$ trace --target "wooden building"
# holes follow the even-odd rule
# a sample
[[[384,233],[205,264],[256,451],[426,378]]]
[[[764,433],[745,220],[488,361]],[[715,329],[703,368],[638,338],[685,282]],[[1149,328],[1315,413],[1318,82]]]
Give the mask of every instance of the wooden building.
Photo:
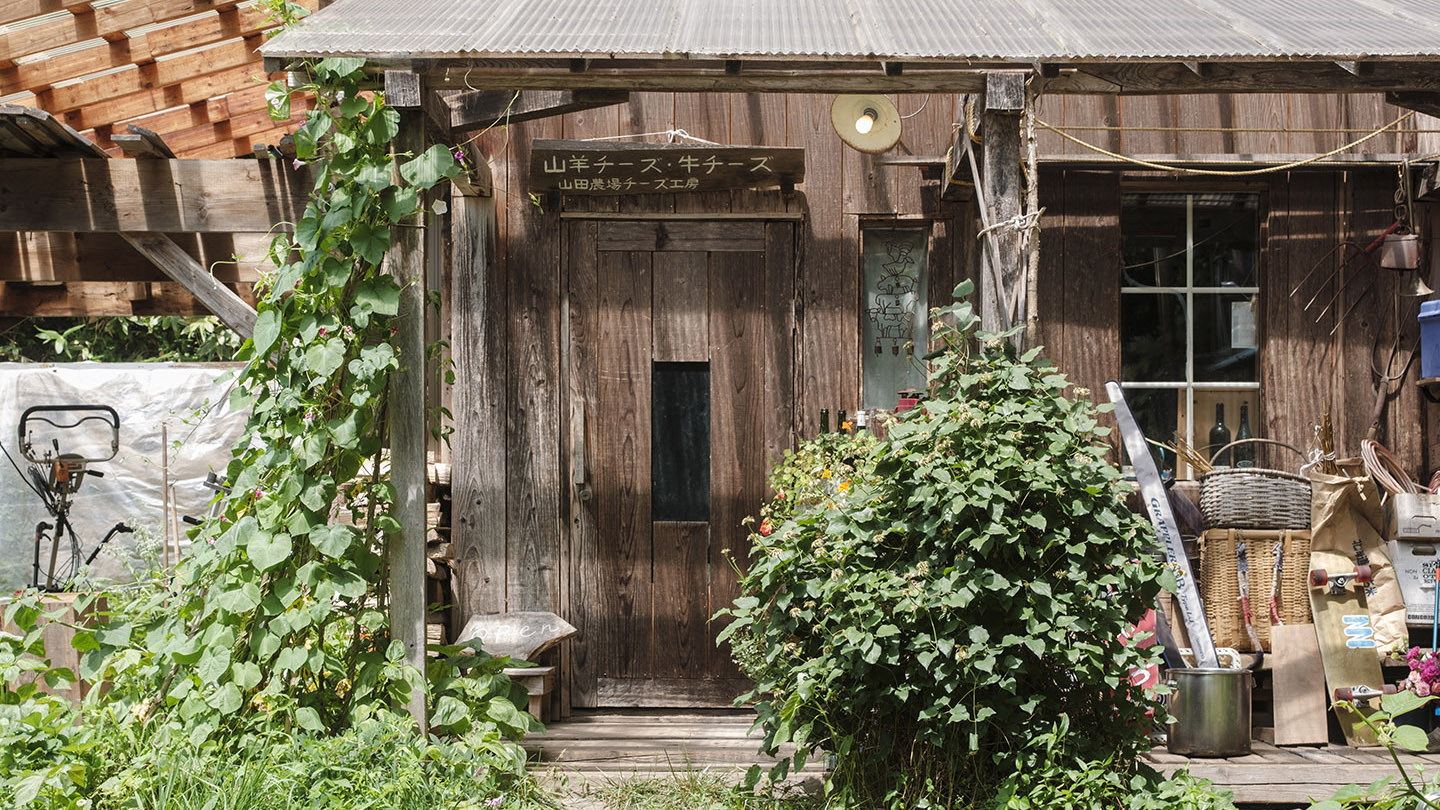
[[[606,17],[561,2],[532,18],[517,4],[413,4],[402,13],[381,12],[376,0],[343,0],[261,49],[278,69],[287,58],[353,54],[378,60],[393,104],[413,107],[408,126],[439,142],[466,142],[491,169],[489,196],[455,195],[444,219],[432,221],[431,283],[443,289],[456,375],[453,493],[459,615],[549,609],[581,629],[561,650],[560,707],[725,705],[744,685],[708,618],[737,595],[729,555],[744,564],[747,517],[762,503],[768,462],[819,428],[820,412],[893,407],[894,363],[921,320],[883,331],[875,299],[899,265],[925,274],[908,301],[940,305],[961,278],[978,282],[990,321],[1017,287],[1029,289],[1046,353],[1082,388],[1096,393],[1107,378],[1125,379],[1151,431],[1204,443],[1218,404],[1236,431],[1243,403],[1251,433],[1309,449],[1315,422],[1331,412],[1342,449],[1353,450],[1379,412],[1378,435],[1420,474],[1435,464],[1433,414],[1415,383],[1416,299],[1396,295],[1404,277],[1378,267],[1364,250],[1396,220],[1397,169],[1418,178],[1437,145],[1436,102],[1428,67],[1440,49],[1407,39],[1383,58],[1359,55],[1332,31],[1251,18],[1237,28],[1210,18],[1181,33],[1138,4],[1136,30],[1106,36],[1074,26],[1083,8],[1049,21],[1088,49],[1026,43],[998,49],[902,4],[863,4],[874,28],[897,40],[844,49],[844,34],[784,3],[769,13],[780,41],[741,42],[753,26],[705,40],[707,15],[766,13],[655,0]],[[656,191],[592,184],[595,162],[634,142],[673,143],[672,158],[713,159],[728,146],[799,150],[804,179]],[[903,118],[900,142],[876,156],[846,146],[831,120],[834,93],[887,93]],[[1393,8],[1348,35],[1375,49],[1385,35],[1431,32],[1435,24]],[[1024,284],[1020,213],[1025,188],[1039,190],[1039,261],[1033,284]],[[1037,182],[1024,183],[1020,125],[1027,110],[1037,120]],[[651,34],[632,17],[664,8],[682,21]],[[825,41],[800,55],[784,50],[806,31]],[[1319,19],[1345,18],[1346,0],[1329,0]],[[1159,172],[1154,163],[1233,175]],[[1429,232],[1428,213],[1414,204],[1413,227]],[[937,23],[949,38],[939,45],[921,23]],[[976,235],[998,231],[996,254]],[[1145,45],[1148,25],[1170,40]],[[483,31],[465,21],[490,15]]]

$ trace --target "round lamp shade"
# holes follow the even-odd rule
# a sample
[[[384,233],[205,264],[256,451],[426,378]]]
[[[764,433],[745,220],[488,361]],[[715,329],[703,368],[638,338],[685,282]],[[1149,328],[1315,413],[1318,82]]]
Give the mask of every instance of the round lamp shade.
[[[893,147],[900,139],[902,125],[900,114],[894,103],[883,95],[839,95],[834,100],[831,111],[833,127],[845,143],[860,151],[873,154],[885,152]]]

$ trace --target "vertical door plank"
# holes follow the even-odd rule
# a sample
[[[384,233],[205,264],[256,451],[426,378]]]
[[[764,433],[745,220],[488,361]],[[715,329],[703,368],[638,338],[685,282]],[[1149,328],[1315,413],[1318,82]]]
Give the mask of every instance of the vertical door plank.
[[[667,522],[652,523],[654,551],[654,664],[650,677],[700,679],[707,675],[711,641],[708,630],[707,569],[710,525],[704,522]]]
[[[1169,154],[1178,152],[1176,133],[1172,130],[1176,125],[1177,115],[1176,96],[1123,96],[1120,100],[1125,130],[1122,134],[1123,153],[1132,155],[1157,154]]]
[[[787,130],[788,98],[786,94],[772,93],[729,94],[731,127],[730,142],[739,145],[787,145]],[[777,189],[759,190],[742,189],[731,191],[731,210],[738,212],[764,211],[777,212],[786,210],[784,197]]]
[[[1196,130],[1216,130],[1230,127],[1233,123],[1233,112],[1230,96],[1225,94],[1196,94],[1177,96],[1177,126],[1183,129]],[[1176,151],[1181,154],[1211,154],[1220,152],[1233,151],[1233,135],[1217,131],[1182,131],[1177,134]]]
[[[494,200],[455,194],[451,198],[452,274],[452,346],[456,376],[453,410],[456,423],[464,427],[453,436],[454,468],[452,495],[459,619],[462,624],[470,615],[499,613],[505,610],[506,548],[505,523],[494,516],[506,514],[506,303],[503,267],[496,256]]]
[[[1234,150],[1243,154],[1282,154],[1287,147],[1288,107],[1286,94],[1237,94],[1231,97],[1235,112],[1235,128],[1243,130],[1234,134]]]
[[[1047,211],[1040,223],[1040,263],[1037,282],[1038,310],[1040,325],[1039,343],[1045,347],[1045,356],[1062,369],[1066,368],[1064,329],[1065,264],[1064,257],[1065,211],[1065,173],[1060,169],[1040,172],[1040,205]]]
[[[794,335],[793,300],[795,288],[795,226],[790,223],[773,222],[766,225],[766,249],[764,257],[764,297],[763,302],[765,326],[761,350],[762,364],[760,369],[764,420],[763,427],[765,471],[767,475],[771,465],[795,444]]]
[[[952,124],[956,121],[955,98],[953,94],[933,93],[925,95],[902,94],[893,97],[901,116],[911,116],[904,120],[901,139],[890,153],[896,156],[942,156],[951,146],[953,129]],[[920,214],[926,209],[923,200],[921,172],[917,167],[888,167],[894,188],[892,192],[896,210],[903,214]]]
[[[1337,450],[1358,454],[1360,441],[1366,436],[1376,395],[1376,380],[1372,370],[1385,362],[1395,336],[1393,320],[1396,274],[1379,268],[1378,262],[1368,263],[1356,260],[1345,267],[1345,279],[1352,282],[1343,289],[1335,306],[1341,319],[1336,335],[1339,367],[1336,384],[1344,391],[1336,424]],[[1345,173],[1347,235],[1364,248],[1393,222],[1393,172],[1385,170],[1352,170]],[[1379,441],[1389,443],[1383,424]]]
[[[674,127],[696,138],[723,144],[731,143],[731,94],[699,92],[675,94],[674,107]],[[731,194],[727,191],[715,192],[675,194],[674,208],[676,212],[729,212],[731,208]],[[677,136],[676,144],[695,143]]]
[[[797,287],[798,358],[797,425],[801,436],[813,436],[818,429],[818,413],[821,408],[836,409],[841,402],[858,399],[858,257],[855,234],[846,230],[854,227],[855,219],[844,216],[841,194],[841,150],[847,150],[832,127],[829,111],[832,96],[789,95],[789,145],[806,148],[807,161],[806,189],[798,203],[807,212]],[[847,313],[851,313],[848,332],[851,340],[845,340]]]
[[[651,254],[647,252],[603,252],[599,254],[597,390],[598,412],[592,415],[597,430],[594,491],[600,559],[597,573],[602,583],[594,611],[602,619],[590,651],[600,662],[598,677],[623,678],[647,677],[652,667],[653,606],[650,495]]]
[[[603,634],[602,593],[609,589],[600,573],[602,560],[596,523],[595,474],[599,444],[598,421],[600,410],[597,388],[597,353],[600,348],[598,313],[598,257],[596,248],[597,222],[570,222],[567,227],[566,257],[569,305],[569,322],[567,452],[569,474],[566,487],[572,500],[568,565],[570,608],[566,617],[580,632],[568,642],[571,705],[590,708],[596,705],[596,681],[599,664],[596,642]],[[586,486],[590,487],[590,498],[582,501],[580,494]]]
[[[741,521],[757,512],[764,492],[765,444],[759,433],[766,407],[778,404],[765,402],[763,381],[764,291],[764,253],[710,253],[711,327],[711,447],[710,613],[730,604],[738,594],[736,577],[726,553],[742,565],[748,564],[748,531]],[[737,677],[727,648],[709,647],[711,677]],[[720,627],[717,623],[711,627],[711,644]]]
[[[675,94],[658,92],[631,93],[630,102],[619,106],[619,134],[632,136],[647,133],[668,131],[674,127]],[[676,194],[646,194],[621,196],[618,203],[619,211],[627,213],[659,213],[674,212]],[[644,139],[630,138],[631,142],[648,141],[654,142],[664,140],[656,136]]]
[[[510,234],[518,247],[509,250],[509,390],[514,393],[508,409],[507,506],[508,565],[507,610],[555,610],[558,606],[558,574],[560,495],[560,339],[559,239],[558,216],[529,205],[509,206]],[[560,136],[559,121],[528,122],[510,141],[509,154],[512,177],[528,168],[531,140]],[[526,199],[522,188],[519,199]]]
[[[1102,387],[1107,379],[1118,379],[1121,371],[1119,334],[1120,312],[1120,242],[1119,217],[1121,200],[1118,175],[1111,173],[1066,171],[1064,302],[1065,344],[1063,352],[1067,367],[1063,369],[1077,386],[1088,389],[1091,402],[1106,402]],[[1101,415],[1101,423],[1113,426],[1113,416]],[[1113,431],[1109,443],[1115,444]]]
[[[1324,672],[1314,624],[1271,626],[1272,659],[1275,745],[1325,745],[1328,741]]]
[[[654,360],[658,362],[704,362],[709,360],[708,271],[707,253],[695,251],[658,251],[653,254],[654,270],[654,315],[653,320],[654,342]]]

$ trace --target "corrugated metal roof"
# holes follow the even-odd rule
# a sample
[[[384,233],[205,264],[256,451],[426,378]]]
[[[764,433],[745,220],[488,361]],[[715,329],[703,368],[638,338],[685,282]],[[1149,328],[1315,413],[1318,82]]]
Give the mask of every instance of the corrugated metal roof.
[[[975,61],[984,62],[1175,60],[1191,61],[1440,57],[1440,0],[992,0],[339,0],[261,47],[266,56],[291,57],[332,55],[428,58],[506,58],[600,56],[692,58],[805,58]]]

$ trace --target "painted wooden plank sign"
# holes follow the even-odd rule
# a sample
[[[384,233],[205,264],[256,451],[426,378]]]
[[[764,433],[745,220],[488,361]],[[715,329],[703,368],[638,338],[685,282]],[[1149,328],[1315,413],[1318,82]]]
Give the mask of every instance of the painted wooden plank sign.
[[[804,179],[804,149],[799,147],[704,146],[553,140],[535,140],[531,152],[531,190],[561,191],[568,194],[601,195],[721,191],[779,186],[788,188]]]

